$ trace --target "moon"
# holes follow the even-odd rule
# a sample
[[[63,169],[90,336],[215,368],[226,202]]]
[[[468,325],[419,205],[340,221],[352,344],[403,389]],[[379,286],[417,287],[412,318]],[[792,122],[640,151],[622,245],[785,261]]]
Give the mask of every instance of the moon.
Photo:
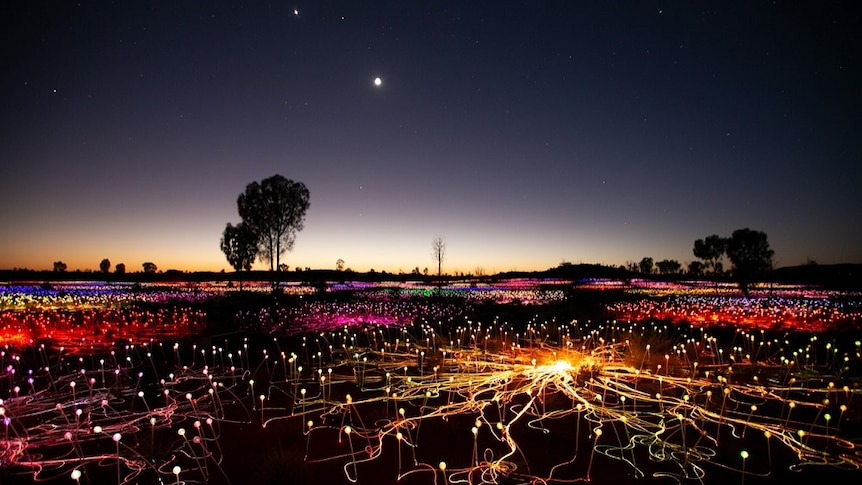
[[[374,85],[378,87],[382,85],[382,79],[379,77],[375,77],[373,81]]]

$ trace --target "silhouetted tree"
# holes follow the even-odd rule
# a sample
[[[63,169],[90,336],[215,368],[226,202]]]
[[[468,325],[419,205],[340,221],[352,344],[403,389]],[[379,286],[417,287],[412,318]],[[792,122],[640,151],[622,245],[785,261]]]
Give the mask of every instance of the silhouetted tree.
[[[763,232],[746,228],[735,230],[727,243],[726,252],[733,266],[733,275],[744,294],[748,294],[750,284],[772,269],[772,259],[774,252],[769,245],[767,235]]]
[[[638,263],[638,268],[641,273],[651,274],[654,266],[654,261],[652,257],[645,257]]]
[[[444,236],[436,236],[432,241],[432,259],[436,261],[438,265],[438,277],[442,276],[442,263],[445,258],[446,252],[446,242]]]
[[[61,261],[57,261],[53,263],[53,271],[56,272],[61,273],[66,271],[67,269],[67,265],[63,262]]]
[[[146,273],[155,273],[158,269],[156,264],[151,262],[145,262],[142,264],[143,272]]]
[[[680,272],[681,265],[678,261],[665,259],[656,263],[659,273],[664,274],[675,274]]]
[[[258,250],[258,241],[255,234],[243,223],[239,223],[235,226],[228,222],[225,228],[220,242],[220,246],[230,265],[238,272],[243,270],[250,271]]]
[[[723,271],[723,267],[720,261],[722,257],[726,252],[728,240],[717,235],[712,235],[702,239],[698,239],[694,242],[693,253],[695,257],[704,261],[706,267],[711,268],[713,275],[719,274]]]
[[[340,271],[339,272],[344,270],[345,261],[343,259],[339,258],[336,262],[336,271]]]
[[[104,258],[100,263],[99,267],[101,272],[104,273],[108,273],[110,270],[111,264],[109,260],[110,259]]]
[[[260,251],[265,258],[270,259],[270,271],[281,270],[280,258],[283,253],[292,250],[297,232],[303,229],[305,215],[309,205],[309,191],[303,183],[295,182],[280,175],[275,175],[261,181],[248,184],[244,192],[238,197],[237,204],[239,214],[244,224],[256,235]]]
[[[700,276],[703,274],[704,264],[699,261],[693,261],[688,264],[687,270],[689,275],[696,276]]]
[[[124,263],[118,263],[115,267],[115,273],[119,275],[125,274],[126,270],[126,267]]]

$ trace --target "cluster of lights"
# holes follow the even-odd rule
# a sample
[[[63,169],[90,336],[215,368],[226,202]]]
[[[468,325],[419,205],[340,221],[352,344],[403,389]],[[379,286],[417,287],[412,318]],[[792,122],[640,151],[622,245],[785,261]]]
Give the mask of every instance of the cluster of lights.
[[[237,386],[246,384],[227,367],[217,370],[206,365],[182,365],[178,343],[171,350],[159,346],[159,356],[136,348],[112,353],[101,359],[66,357],[56,351],[40,349],[38,359],[45,367],[25,368],[27,362],[18,355],[3,351],[0,378],[4,384],[0,406],[3,428],[0,433],[0,462],[9,474],[30,473],[35,481],[48,481],[68,477],[77,482],[93,483],[105,480],[106,466],[116,470],[115,483],[163,483],[170,477],[205,483],[211,475],[218,474],[224,457],[219,440],[226,410],[234,403]],[[160,442],[172,443],[166,459],[153,460]],[[177,365],[176,369],[160,379],[155,378],[156,370]]]
[[[686,322],[699,326],[704,325],[708,326],[719,325],[750,329],[770,329],[794,331],[817,332],[832,330],[840,327],[855,328],[862,322],[862,300],[774,297],[767,298],[716,296],[676,296],[661,300],[644,299],[634,302],[619,302],[609,306],[609,311],[618,319],[635,321],[654,320],[664,320],[674,322]]]
[[[586,279],[577,282],[576,286],[581,289],[594,290],[620,290],[630,294],[652,297],[687,296],[711,296],[740,297],[744,296],[737,283],[702,280],[682,281],[660,281],[640,279],[634,279],[626,281],[611,279]],[[763,283],[751,285],[748,296],[755,298],[770,298],[843,299],[850,298],[858,300],[862,295],[857,292],[850,292],[826,289],[814,286],[804,285]]]
[[[272,334],[288,334],[313,333],[346,326],[353,327],[373,326],[402,327],[422,316],[434,318],[450,318],[463,312],[463,308],[452,304],[432,304],[422,300],[409,299],[403,300],[358,299],[353,301],[315,301],[305,300],[295,306],[263,308],[255,312],[240,312],[235,319],[246,328],[260,330]]]
[[[67,354],[79,355],[104,354],[119,346],[146,346],[156,342],[170,341],[192,335],[204,328],[207,318],[202,311],[190,309],[162,309],[151,311],[127,309],[110,309],[96,310],[89,309],[80,311],[54,310],[9,312],[0,313],[0,346],[11,346],[17,348],[48,345],[65,350]]]

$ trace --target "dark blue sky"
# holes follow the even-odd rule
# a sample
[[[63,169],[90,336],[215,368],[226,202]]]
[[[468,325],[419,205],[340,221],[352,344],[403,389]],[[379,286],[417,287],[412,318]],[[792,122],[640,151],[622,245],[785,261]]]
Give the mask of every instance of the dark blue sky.
[[[95,269],[104,256],[135,271],[147,260],[164,269],[229,269],[217,243],[226,222],[238,222],[235,200],[247,183],[278,173],[308,185],[312,204],[288,265],[329,269],[341,257],[351,269],[400,271],[433,266],[430,243],[436,234],[447,237],[446,271],[542,269],[567,261],[618,264],[648,256],[691,261],[693,240],[746,227],[767,232],[778,264],[862,262],[861,172],[862,90],[860,15],[854,3],[740,2],[251,2],[14,2],[1,6],[4,69],[0,94],[0,249],[0,267],[47,269],[59,259],[71,268]]]

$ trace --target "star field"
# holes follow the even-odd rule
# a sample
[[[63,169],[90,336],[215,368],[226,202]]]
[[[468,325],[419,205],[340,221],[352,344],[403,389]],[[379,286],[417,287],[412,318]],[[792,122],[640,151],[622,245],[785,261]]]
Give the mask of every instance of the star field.
[[[252,3],[188,1],[100,3],[15,2],[2,8],[4,76],[0,80],[0,228],[0,268],[50,269],[53,261],[64,260],[71,269],[95,269],[103,257],[137,271],[143,261],[155,261],[160,269],[217,270],[229,267],[217,243],[226,222],[237,222],[236,199],[247,183],[278,173],[307,184],[312,198],[305,225],[286,261],[291,267],[332,268],[339,257],[353,270],[404,271],[431,266],[431,238],[444,234],[448,244],[445,271],[541,270],[568,261],[618,265],[647,256],[691,261],[693,240],[746,227],[767,232],[779,266],[802,264],[809,258],[821,263],[862,262],[862,203],[858,196],[862,100],[858,11],[850,4],[634,2],[580,4],[568,2],[373,2]]]

